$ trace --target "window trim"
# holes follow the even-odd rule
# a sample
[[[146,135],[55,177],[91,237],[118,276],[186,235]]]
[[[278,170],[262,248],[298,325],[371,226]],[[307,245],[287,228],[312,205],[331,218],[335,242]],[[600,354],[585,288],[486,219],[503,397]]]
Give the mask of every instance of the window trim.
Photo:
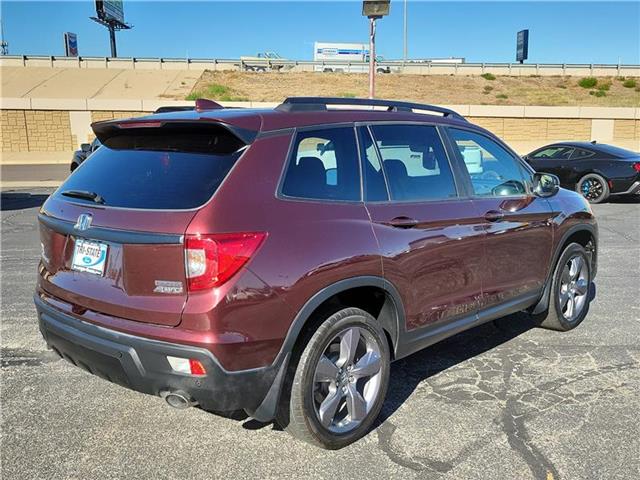
[[[454,154],[461,169],[461,174],[464,176],[468,191],[469,197],[473,199],[519,199],[533,196],[529,183],[525,179],[523,173],[527,172],[532,175],[535,174],[535,170],[529,165],[516,153],[496,136],[484,132],[467,126],[451,126],[447,125],[444,128]],[[505,150],[512,158],[516,163],[516,165],[523,176],[523,182],[526,192],[522,194],[514,195],[497,196],[491,195],[479,195],[475,193],[471,180],[471,177],[467,170],[461,153],[450,131],[451,129],[456,130],[462,130],[470,132],[483,137],[490,141],[492,141]]]
[[[459,201],[467,196],[462,194],[463,190],[460,188],[458,176],[450,157],[450,152],[448,151],[447,144],[440,130],[440,125],[434,122],[400,121],[384,121],[380,122],[358,122],[355,124],[365,127],[368,131],[373,143],[377,157],[382,169],[387,191],[387,200],[370,201],[364,200],[367,204],[417,204],[452,201]],[[376,138],[371,128],[377,126],[390,126],[388,125],[434,127],[445,153],[445,157],[452,177],[455,193],[455,197],[447,197],[433,198],[414,200],[401,200],[393,199],[391,193],[388,183],[387,175],[383,163],[383,159],[378,146]]]
[[[286,201],[321,204],[331,203],[332,204],[345,204],[356,205],[364,203],[363,196],[363,186],[362,171],[357,134],[355,127],[354,122],[340,122],[340,123],[312,125],[301,127],[295,127],[292,131],[288,149],[287,148],[286,158],[279,176],[275,197],[279,200]],[[299,134],[309,131],[318,131],[339,128],[350,128],[353,132],[356,148],[356,158],[360,180],[359,184],[360,199],[356,200],[308,198],[287,195],[282,192],[285,179],[294,155],[294,151],[297,139]]]
[[[358,127],[354,126],[356,130],[356,136],[358,143],[358,154],[360,158],[361,183],[362,187],[362,198],[365,203],[388,203],[391,197],[387,177],[377,150],[372,133],[367,125],[362,125]],[[361,144],[361,136],[365,134],[368,135],[371,140],[374,147],[374,153],[380,165],[381,170],[385,187],[386,199],[380,200],[367,200],[367,193],[365,188],[364,169],[364,162],[368,161],[366,157],[366,152]]]

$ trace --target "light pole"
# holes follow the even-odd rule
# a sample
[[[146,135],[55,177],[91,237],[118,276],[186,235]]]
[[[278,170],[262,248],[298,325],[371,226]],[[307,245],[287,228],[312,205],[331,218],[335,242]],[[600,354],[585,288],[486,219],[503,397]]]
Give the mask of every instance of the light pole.
[[[404,0],[403,24],[403,66],[407,61],[408,56],[407,37],[407,0]]]
[[[376,23],[375,25],[376,17],[369,17],[370,24],[369,35],[369,98],[373,99],[375,95],[375,31]]]
[[[376,20],[381,18],[384,16],[389,14],[390,0],[364,0],[362,14],[369,18],[369,31],[370,35],[369,42],[369,98],[374,98],[375,94],[375,77],[376,69],[375,65],[376,61],[375,48],[375,42]]]

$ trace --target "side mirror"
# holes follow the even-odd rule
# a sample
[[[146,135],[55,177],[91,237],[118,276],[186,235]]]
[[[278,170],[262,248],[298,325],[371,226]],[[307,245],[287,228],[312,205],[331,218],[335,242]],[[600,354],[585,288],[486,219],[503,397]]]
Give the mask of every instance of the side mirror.
[[[535,173],[533,177],[533,190],[534,194],[538,196],[543,198],[550,197],[556,194],[560,187],[560,182],[559,178],[555,175],[547,173]]]
[[[89,152],[91,149],[91,145],[88,143],[84,143],[80,145],[80,147],[81,151],[85,152]]]

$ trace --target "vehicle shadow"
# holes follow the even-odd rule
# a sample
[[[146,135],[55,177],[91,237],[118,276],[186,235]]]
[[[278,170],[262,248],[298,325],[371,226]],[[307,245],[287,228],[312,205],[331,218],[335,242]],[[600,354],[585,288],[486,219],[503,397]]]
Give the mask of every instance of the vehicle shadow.
[[[49,196],[48,194],[34,194],[23,192],[2,192],[0,196],[0,211],[12,211],[32,208],[41,206]]]
[[[435,375],[503,344],[536,327],[536,323],[529,315],[522,313],[517,313],[479,326],[456,335],[407,357],[392,364],[389,387],[386,400],[374,426],[376,428],[386,421],[409,397],[420,383]],[[250,418],[243,412],[231,412],[224,417],[244,422],[241,427],[251,430],[255,430],[271,426],[275,430],[282,430],[275,422],[261,422]]]
[[[531,329],[536,327],[536,323],[529,315],[522,313],[517,313],[479,326],[456,335],[392,364],[390,381],[386,400],[375,425],[377,427],[386,421],[410,396],[419,384],[432,377],[446,370],[508,342]]]
[[[606,203],[619,204],[633,204],[640,203],[640,195],[628,195],[624,196],[611,196],[607,199]]]

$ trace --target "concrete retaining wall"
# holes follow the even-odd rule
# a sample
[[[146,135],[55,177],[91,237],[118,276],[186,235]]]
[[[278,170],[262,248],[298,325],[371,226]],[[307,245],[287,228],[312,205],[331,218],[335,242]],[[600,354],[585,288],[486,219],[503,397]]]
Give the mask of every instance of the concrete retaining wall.
[[[74,99],[1,98],[0,102],[1,114],[0,140],[3,164],[46,163],[67,162],[72,151],[93,138],[90,126],[92,122],[117,118],[135,117],[150,113],[160,106],[194,104],[187,101]],[[463,115],[471,121],[493,132],[510,144],[517,152],[524,153],[548,143],[564,140],[596,140],[640,151],[640,108],[561,107],[523,106],[450,105],[449,107]],[[226,106],[272,108],[277,103],[253,102],[221,102]]]

